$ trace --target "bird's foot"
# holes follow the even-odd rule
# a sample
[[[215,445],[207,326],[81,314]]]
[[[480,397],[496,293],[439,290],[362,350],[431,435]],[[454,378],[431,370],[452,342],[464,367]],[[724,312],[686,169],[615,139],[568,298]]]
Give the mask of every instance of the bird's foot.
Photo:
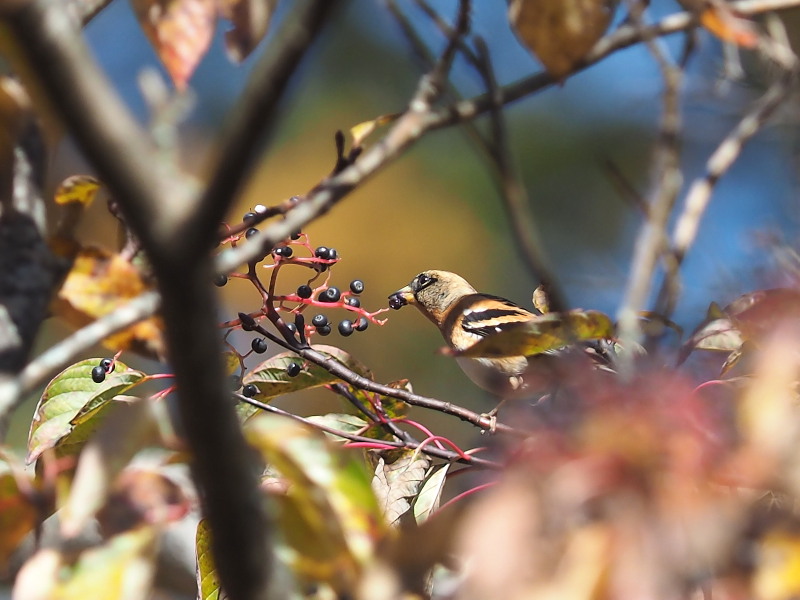
[[[488,413],[482,413],[480,416],[480,425],[484,430],[490,434],[494,434],[496,432],[497,418],[496,414],[497,412],[497,407]]]

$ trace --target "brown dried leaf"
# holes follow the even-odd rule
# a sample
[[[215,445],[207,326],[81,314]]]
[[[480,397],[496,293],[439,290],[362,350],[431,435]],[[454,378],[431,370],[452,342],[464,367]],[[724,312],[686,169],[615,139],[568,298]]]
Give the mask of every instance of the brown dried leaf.
[[[232,23],[232,28],[225,33],[226,50],[229,58],[232,62],[238,63],[247,58],[265,36],[268,30],[269,24],[277,4],[277,0],[219,0],[219,10],[221,15]]]
[[[0,457],[0,572],[5,571],[7,561],[24,537],[33,529],[39,517],[39,509],[36,505],[36,498],[30,493],[35,489],[33,483],[21,468],[15,470],[8,462]]]
[[[537,57],[554,78],[562,80],[575,68],[602,36],[610,23],[616,0],[511,0],[509,7],[509,20],[518,37]]]
[[[389,460],[389,456],[381,456],[375,469],[371,485],[380,506],[386,517],[388,523],[394,525],[399,524],[402,516],[411,509],[411,501],[417,494],[425,478],[426,471],[430,464],[430,460],[424,455],[411,450],[405,450],[393,460]]]
[[[217,10],[215,0],[130,0],[142,28],[172,79],[177,89],[183,90],[198,64],[207,51],[212,40],[216,22]]]

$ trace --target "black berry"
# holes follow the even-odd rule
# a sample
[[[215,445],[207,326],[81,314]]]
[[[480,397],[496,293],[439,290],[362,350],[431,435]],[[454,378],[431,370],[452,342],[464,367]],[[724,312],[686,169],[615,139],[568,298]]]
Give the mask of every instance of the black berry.
[[[330,260],[334,260],[338,258],[338,252],[333,248],[328,248],[327,251],[326,256],[322,257]]]
[[[297,289],[296,294],[301,298],[306,299],[311,297],[313,290],[309,285],[300,285]]]
[[[214,283],[217,287],[222,287],[226,285],[228,281],[228,277],[226,275],[222,274],[223,275],[216,275],[213,281]]]
[[[251,341],[251,347],[253,351],[259,354],[266,352],[268,345],[266,341],[262,338],[256,338]]]
[[[258,234],[259,230],[255,227],[251,227],[245,232],[245,236],[248,240],[249,239]]]
[[[254,397],[259,391],[257,387],[253,384],[246,384],[242,389],[242,394],[247,397]]]
[[[293,362],[288,365],[286,370],[288,377],[296,377],[302,371],[302,367],[298,364]]]
[[[407,301],[403,297],[398,294],[394,294],[389,297],[389,306],[391,309],[398,310],[407,304]]]
[[[254,318],[247,313],[239,312],[238,315],[242,326],[242,330],[247,331],[252,331],[257,327],[256,322]]]
[[[257,217],[256,213],[252,212],[248,212],[243,215],[242,221],[244,222],[248,222],[253,220]]]
[[[328,324],[327,324],[323,326],[316,329],[317,333],[322,336],[326,336],[330,334],[332,330],[330,325]]]
[[[296,334],[297,332],[297,326],[293,323],[287,323],[286,326],[288,329],[292,334]]]
[[[357,294],[361,294],[364,290],[364,284],[362,280],[355,280],[351,281],[349,286],[352,293]]]
[[[349,306],[357,308],[360,307],[360,301],[358,298],[354,297],[350,297],[346,298],[345,303]]]
[[[354,330],[353,327],[353,323],[349,320],[344,320],[339,323],[338,328],[339,333],[343,336],[348,336],[352,334]]]
[[[293,254],[293,249],[289,246],[278,246],[272,251],[277,255],[286,258],[290,258]]]
[[[312,319],[312,325],[317,328],[323,327],[328,324],[328,319],[325,315],[317,314]]]
[[[339,289],[333,286],[331,286],[322,292],[319,297],[319,301],[324,302],[333,303],[338,302],[341,297],[341,293]]]
[[[92,369],[91,374],[92,380],[96,383],[101,383],[105,380],[106,374],[106,370],[102,366],[98,365]]]
[[[318,259],[319,258],[327,259],[328,252],[329,250],[326,246],[321,246],[315,249],[315,255]]]
[[[291,239],[294,240],[298,240],[301,236],[301,232],[297,231],[299,232],[295,232],[291,235]]]
[[[369,320],[365,317],[360,317],[357,321],[354,326],[357,331],[363,331],[367,329],[369,325]]]
[[[99,365],[103,368],[106,373],[112,372],[115,370],[116,366],[113,360],[109,358],[105,358],[100,361]]]

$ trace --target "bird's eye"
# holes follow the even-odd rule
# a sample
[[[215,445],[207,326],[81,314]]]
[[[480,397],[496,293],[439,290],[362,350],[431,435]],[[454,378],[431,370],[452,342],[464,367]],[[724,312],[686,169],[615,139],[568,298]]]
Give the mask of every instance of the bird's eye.
[[[436,279],[424,273],[417,275],[416,282],[416,291],[423,289],[434,283]]]

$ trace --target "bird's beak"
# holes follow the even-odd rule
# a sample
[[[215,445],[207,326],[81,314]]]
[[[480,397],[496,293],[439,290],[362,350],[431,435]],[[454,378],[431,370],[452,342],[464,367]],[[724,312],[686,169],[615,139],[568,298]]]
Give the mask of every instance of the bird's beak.
[[[389,296],[389,307],[398,310],[407,304],[411,304],[415,303],[415,298],[410,285],[395,292]]]

